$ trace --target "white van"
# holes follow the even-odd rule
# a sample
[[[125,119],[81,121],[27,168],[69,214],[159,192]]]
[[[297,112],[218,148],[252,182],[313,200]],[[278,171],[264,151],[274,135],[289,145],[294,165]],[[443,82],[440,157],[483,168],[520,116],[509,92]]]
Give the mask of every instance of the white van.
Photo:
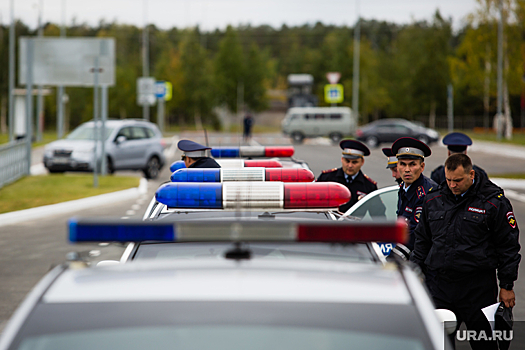
[[[282,122],[282,130],[285,135],[289,135],[294,143],[302,143],[304,138],[311,137],[327,136],[335,143],[340,141],[344,136],[353,135],[356,129],[356,121],[350,108],[346,107],[295,107],[289,109],[285,117]]]

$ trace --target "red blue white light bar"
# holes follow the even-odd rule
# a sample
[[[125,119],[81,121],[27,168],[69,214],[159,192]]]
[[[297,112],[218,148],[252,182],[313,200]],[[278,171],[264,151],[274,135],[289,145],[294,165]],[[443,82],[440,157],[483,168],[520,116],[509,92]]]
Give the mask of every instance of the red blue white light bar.
[[[198,168],[180,169],[174,172],[171,176],[171,182],[219,182],[242,181],[270,181],[293,182],[311,182],[315,180],[314,175],[310,170],[301,168],[281,169],[283,168],[257,168],[220,168],[206,169]]]
[[[250,157],[292,157],[294,153],[294,146],[267,146],[269,147],[261,146],[241,146],[239,147],[214,147],[211,151],[212,156],[216,158],[227,158]]]
[[[276,160],[269,159],[261,160],[253,160],[231,159],[216,159],[217,163],[221,164],[221,167],[228,168],[243,168],[252,167],[275,168],[283,168],[282,163]],[[180,169],[186,168],[184,161],[176,161],[170,165],[170,170],[172,173]]]
[[[69,233],[69,241],[74,242],[137,242],[148,241],[181,242],[224,241],[228,242],[243,241],[281,241],[357,243],[364,242],[389,241],[397,243],[405,243],[408,237],[407,228],[404,220],[380,223],[315,221],[306,223],[300,222],[278,222],[222,221],[205,223],[189,222],[168,223],[135,221],[106,218],[87,218],[83,219],[71,218],[68,223]]]
[[[217,209],[237,209],[241,208],[260,209],[297,209],[320,208],[336,208],[350,200],[351,194],[347,187],[334,182],[293,183],[273,182],[235,182],[213,183],[178,183],[172,182],[160,186],[157,190],[155,195],[157,201],[166,205],[170,208]]]

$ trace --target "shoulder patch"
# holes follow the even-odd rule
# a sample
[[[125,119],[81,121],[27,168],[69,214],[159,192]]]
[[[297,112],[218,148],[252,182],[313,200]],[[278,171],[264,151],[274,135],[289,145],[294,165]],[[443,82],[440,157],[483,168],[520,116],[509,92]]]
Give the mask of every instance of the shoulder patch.
[[[377,182],[370,178],[368,175],[364,174],[363,174],[366,179],[375,185],[377,185]]]
[[[323,174],[328,173],[330,173],[335,171],[339,168],[332,168],[334,169],[324,170],[322,172]]]
[[[423,186],[419,186],[417,189],[417,195],[418,199],[419,199],[425,196],[426,194],[425,190]]]
[[[510,212],[507,212],[506,216],[509,224],[513,229],[516,228],[517,224],[515,219],[514,214],[512,211],[508,211]]]
[[[496,197],[498,198],[502,198],[503,197],[503,193],[501,193]]]

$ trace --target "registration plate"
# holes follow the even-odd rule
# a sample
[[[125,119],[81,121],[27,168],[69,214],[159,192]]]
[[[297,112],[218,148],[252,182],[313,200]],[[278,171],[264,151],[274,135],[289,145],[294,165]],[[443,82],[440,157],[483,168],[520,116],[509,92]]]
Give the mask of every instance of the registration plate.
[[[67,164],[69,163],[69,159],[67,158],[54,158],[53,161],[53,163],[58,164]]]

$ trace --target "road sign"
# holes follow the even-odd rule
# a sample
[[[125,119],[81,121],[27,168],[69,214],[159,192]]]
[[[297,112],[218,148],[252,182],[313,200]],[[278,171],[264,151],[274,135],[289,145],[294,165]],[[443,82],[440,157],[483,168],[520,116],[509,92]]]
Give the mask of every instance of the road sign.
[[[150,106],[155,104],[156,100],[156,83],[155,78],[149,77],[141,77],[137,79],[137,101],[138,105],[145,106]]]
[[[327,84],[324,89],[325,95],[325,102],[328,103],[339,103],[343,102],[344,98],[344,92],[343,85],[339,84]]]
[[[165,85],[166,93],[164,97],[165,102],[166,101],[170,101],[172,98],[172,84],[169,82],[165,82]]]
[[[328,72],[326,75],[327,80],[331,83],[329,84],[336,84],[338,83],[341,76],[342,75],[338,72]]]
[[[33,58],[31,63],[32,69],[32,83],[36,85],[69,86],[94,86],[93,66],[95,57],[98,58],[99,68],[98,81],[100,85],[111,86],[115,85],[115,38],[52,38],[48,37],[42,38],[24,37],[20,39],[19,70],[19,84],[25,86],[27,77],[27,52],[28,40],[33,41]]]
[[[166,86],[164,81],[157,81],[155,84],[155,92],[156,98],[164,98],[166,94]]]

